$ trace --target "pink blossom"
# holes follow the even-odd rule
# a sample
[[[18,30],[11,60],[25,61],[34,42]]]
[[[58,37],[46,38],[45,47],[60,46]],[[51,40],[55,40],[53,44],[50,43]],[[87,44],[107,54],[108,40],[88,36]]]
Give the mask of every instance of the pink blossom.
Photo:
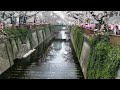
[[[0,23],[0,29],[3,29],[4,28],[3,23]]]
[[[118,26],[118,30],[120,30],[120,23]]]

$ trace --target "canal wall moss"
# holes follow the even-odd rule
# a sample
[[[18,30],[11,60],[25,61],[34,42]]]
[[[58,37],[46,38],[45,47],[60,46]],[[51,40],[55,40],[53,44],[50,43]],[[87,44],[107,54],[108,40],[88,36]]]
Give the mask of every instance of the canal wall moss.
[[[82,51],[83,41],[84,37],[82,32],[81,32],[79,27],[73,27],[71,31],[71,38],[73,39],[71,39],[73,43],[73,45],[75,49],[76,54],[78,58],[79,59],[80,59],[81,51]]]
[[[71,30],[70,34],[71,40],[73,44],[74,50],[75,48],[76,55],[79,61],[83,74],[86,79],[87,67],[88,61],[90,50],[90,46],[87,41],[81,29],[82,28],[76,27],[71,27],[71,28],[70,32]]]
[[[110,37],[100,36],[102,37],[98,36],[95,36],[88,39],[85,34],[83,35],[82,33],[80,37],[80,34],[77,34],[81,32],[80,28],[76,27],[72,27],[71,30],[71,40],[75,49],[76,53],[77,56],[79,61],[85,78],[88,79],[111,79],[120,78],[120,71],[119,67],[120,61],[120,47],[118,46],[116,46],[110,43],[109,38]],[[80,47],[78,43],[82,44],[80,45]],[[79,41],[80,39],[81,38],[81,41]],[[82,50],[81,48],[82,45]],[[84,36],[84,40],[83,38]]]
[[[40,53],[39,53],[40,55],[41,54],[45,47],[46,46],[47,48],[46,44],[50,42],[50,39],[51,41],[53,37],[54,39],[54,31],[55,31],[53,26],[47,25],[47,26],[40,28],[39,28],[35,30],[31,30],[27,31],[27,29],[21,28],[17,30],[18,29],[15,29],[17,28],[10,30],[11,29],[7,29],[5,30],[8,35],[5,39],[0,39],[0,74],[1,74],[9,68],[15,63],[14,60],[18,58],[19,59],[23,58],[23,56],[31,50],[35,49],[37,50],[32,53],[36,53],[31,57],[35,57],[35,55],[39,55],[38,54],[38,52],[42,52]],[[29,61],[30,59],[32,60],[30,55]],[[18,30],[20,30],[21,30],[20,33]],[[40,49],[37,49],[38,48]]]

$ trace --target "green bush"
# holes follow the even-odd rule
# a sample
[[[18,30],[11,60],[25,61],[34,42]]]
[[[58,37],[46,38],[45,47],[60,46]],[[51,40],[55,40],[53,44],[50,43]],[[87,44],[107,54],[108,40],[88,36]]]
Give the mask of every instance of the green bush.
[[[114,79],[117,73],[119,67],[120,61],[120,47],[118,46],[112,45],[109,40],[109,34],[105,33],[105,35],[96,35],[93,37],[89,39],[89,41],[91,48],[88,65],[87,70],[87,79]],[[73,38],[76,55],[77,55],[78,59],[80,59],[81,51],[82,51],[83,41],[83,34],[80,29],[82,28],[76,27],[72,27],[71,30]]]
[[[31,31],[26,28],[20,27],[22,28],[10,28],[12,29],[8,28],[4,30],[7,34],[8,37],[10,38],[14,38],[15,39],[20,38],[23,44],[24,42],[25,44],[26,38],[31,38]]]
[[[108,37],[104,36],[95,36],[91,41],[91,50],[90,54],[88,67],[87,70],[87,78],[90,79],[114,79],[116,75],[119,65],[120,61],[120,47],[112,45],[109,41]]]

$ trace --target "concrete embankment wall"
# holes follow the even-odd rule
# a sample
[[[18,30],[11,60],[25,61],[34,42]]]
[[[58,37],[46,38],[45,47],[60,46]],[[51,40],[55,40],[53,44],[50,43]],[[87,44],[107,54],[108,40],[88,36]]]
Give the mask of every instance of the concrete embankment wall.
[[[81,54],[80,59],[79,61],[82,68],[82,69],[85,79],[87,76],[86,77],[87,73],[88,62],[90,51],[90,45],[85,41],[84,40],[82,50]]]
[[[34,51],[33,58],[37,53],[37,55],[42,53],[44,47],[45,49],[46,47],[46,43],[47,45],[54,36],[54,32],[55,30],[53,26],[48,26],[46,27],[41,29],[33,30],[32,35],[32,37],[31,38],[27,38],[25,43],[23,45],[22,42],[20,39],[21,38],[13,39],[14,38],[10,39],[12,38],[7,39],[3,38],[5,39],[0,38],[0,74],[1,74],[13,65],[14,65],[14,61],[16,58],[21,59],[19,58],[23,58],[23,56],[31,50],[36,49],[36,51]]]
[[[88,66],[89,53],[90,54],[90,46],[89,43],[88,43],[87,38],[85,36],[83,36],[83,41],[81,42],[81,46],[78,45],[79,43],[78,44],[73,35],[75,35],[73,31],[70,32],[70,36],[73,46],[74,47],[76,54],[80,64],[84,77],[86,78],[86,74],[87,74],[87,66]],[[76,38],[82,38],[78,36]],[[81,47],[81,50],[80,50],[80,47]],[[79,50],[78,49],[79,48]],[[82,46],[82,47],[81,47]],[[80,51],[79,51],[80,50]]]

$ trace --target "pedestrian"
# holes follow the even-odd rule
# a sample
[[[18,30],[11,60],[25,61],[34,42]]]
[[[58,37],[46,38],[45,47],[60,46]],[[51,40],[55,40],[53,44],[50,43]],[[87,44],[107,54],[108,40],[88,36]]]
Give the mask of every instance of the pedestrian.
[[[120,25],[118,25],[118,31],[120,35]]]
[[[115,30],[113,31],[115,36],[117,33],[117,25],[115,25],[114,29]]]
[[[118,35],[119,34],[119,30],[117,24],[116,26],[116,34]]]

